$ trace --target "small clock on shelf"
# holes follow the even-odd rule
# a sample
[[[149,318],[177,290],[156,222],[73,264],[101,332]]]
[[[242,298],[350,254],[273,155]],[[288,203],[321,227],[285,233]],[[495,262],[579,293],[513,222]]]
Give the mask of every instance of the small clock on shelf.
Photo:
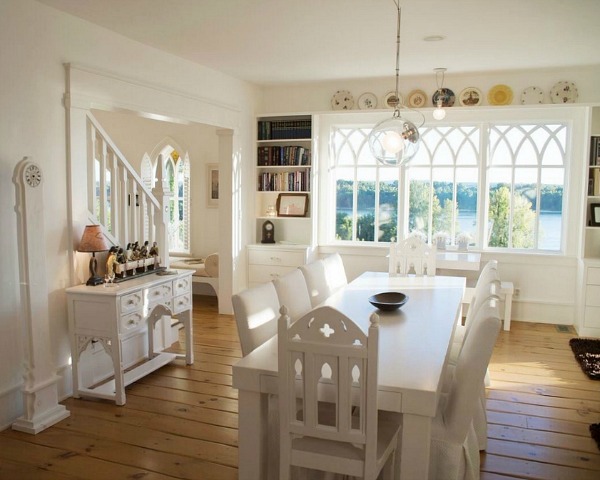
[[[261,243],[275,243],[275,230],[273,222],[272,222],[268,220],[263,223],[262,228],[262,238]]]

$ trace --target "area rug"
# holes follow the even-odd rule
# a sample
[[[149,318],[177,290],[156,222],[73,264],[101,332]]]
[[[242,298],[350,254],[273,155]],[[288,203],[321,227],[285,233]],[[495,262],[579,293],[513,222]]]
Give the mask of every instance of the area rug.
[[[594,423],[596,424],[591,424],[589,428],[592,438],[595,440],[596,444],[600,450],[600,423]]]
[[[582,369],[590,379],[596,380],[600,380],[600,339],[576,338],[572,338],[569,343],[577,361]]]

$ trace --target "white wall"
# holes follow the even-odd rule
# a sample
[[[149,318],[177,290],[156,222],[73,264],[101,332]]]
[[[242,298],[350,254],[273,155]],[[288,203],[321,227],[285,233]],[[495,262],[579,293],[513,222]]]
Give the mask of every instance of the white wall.
[[[242,169],[251,169],[251,160],[244,158],[253,151],[251,147],[252,116],[258,94],[257,89],[243,82],[163,53],[30,0],[1,0],[0,5],[0,86],[0,197],[0,204],[4,206],[0,213],[0,246],[4,257],[0,278],[0,429],[10,424],[22,411],[20,389],[23,372],[22,363],[18,254],[16,235],[15,190],[11,180],[16,163],[27,155],[40,165],[44,175],[46,264],[38,266],[47,270],[49,290],[38,294],[48,296],[53,359],[61,375],[66,375],[60,391],[60,395],[68,395],[70,370],[68,366],[70,356],[64,288],[68,286],[70,270],[67,253],[72,241],[68,227],[65,109],[62,102],[65,89],[64,62],[76,62],[115,74],[115,78],[132,78],[151,85],[160,85],[180,98],[186,95],[205,98],[216,106],[228,105],[237,110],[238,124],[215,125],[234,130],[234,149]],[[243,227],[235,230],[235,245],[244,244],[251,228]],[[99,99],[103,94],[102,87],[89,92]],[[233,257],[234,266],[242,262]]]
[[[217,127],[200,124],[185,124],[159,121],[140,117],[132,114],[95,110],[92,112],[126,158],[139,174],[142,157],[147,153],[155,161],[152,155],[156,147],[167,137],[171,139],[181,148],[180,155],[189,154],[191,175],[191,254],[195,256],[205,256],[217,251],[219,246],[219,209],[207,207],[207,190],[208,186],[206,164],[218,162],[218,138],[216,133]]]

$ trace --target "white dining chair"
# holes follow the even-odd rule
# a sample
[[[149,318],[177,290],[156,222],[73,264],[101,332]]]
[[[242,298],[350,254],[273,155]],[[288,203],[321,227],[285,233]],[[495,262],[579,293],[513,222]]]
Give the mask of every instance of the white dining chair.
[[[457,325],[453,339],[453,344],[450,355],[450,362],[455,363],[467,333],[474,317],[477,311],[490,296],[494,296],[498,299],[498,291],[500,287],[500,282],[497,268],[499,263],[495,260],[490,260],[483,268],[479,276],[471,298],[470,304],[466,314],[464,324],[462,324],[462,319],[459,319],[459,324]]]
[[[472,328],[466,338],[454,371],[449,392],[442,396],[436,417],[432,425],[432,434],[429,476],[430,480],[444,479],[449,480],[478,480],[480,468],[479,446],[473,423],[474,413],[479,402],[481,387],[501,326],[497,303],[492,300],[484,304],[476,313]]]
[[[245,290],[232,296],[232,304],[242,351],[242,355],[245,356],[277,333],[277,321],[279,314],[280,304],[276,289],[272,282],[268,282]]]
[[[347,277],[341,256],[337,253],[333,253],[322,259],[311,262],[305,265],[300,266],[300,269],[305,278],[312,306],[315,307],[320,304],[332,294],[347,284]]]
[[[389,274],[405,276],[407,275],[426,276],[435,276],[436,272],[437,254],[437,248],[435,244],[429,245],[419,236],[413,235],[397,242],[390,242],[389,261]]]
[[[318,307],[292,324],[286,309],[283,305],[278,328],[280,431],[280,480],[289,480],[292,466],[373,480],[382,472],[384,480],[393,478],[401,421],[401,415],[377,415],[377,387],[379,318],[376,313],[371,316],[368,336],[349,318],[331,307]]]
[[[299,269],[295,269],[272,281],[279,299],[279,304],[287,307],[289,315],[293,322],[311,310],[312,306],[307,285],[303,274]]]
[[[469,309],[466,316],[464,325],[460,324],[456,326],[454,337],[449,356],[449,367],[447,370],[445,384],[447,385],[451,381],[456,363],[457,363],[466,338],[473,324],[478,319],[477,312],[485,305],[491,301],[498,302],[499,298],[497,295],[500,283],[497,270],[497,261],[491,260],[483,268],[478,279]],[[488,432],[486,386],[489,382],[489,376],[486,369],[486,374],[480,390],[480,401],[475,407],[473,424],[480,450],[486,450],[487,446],[487,434]],[[447,390],[446,386],[443,390]]]

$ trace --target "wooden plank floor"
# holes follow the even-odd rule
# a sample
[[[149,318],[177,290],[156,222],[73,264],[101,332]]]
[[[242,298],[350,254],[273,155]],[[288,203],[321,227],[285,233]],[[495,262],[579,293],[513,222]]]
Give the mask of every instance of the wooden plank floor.
[[[0,480],[143,479],[185,479],[228,480],[237,478],[237,391],[232,388],[231,366],[241,355],[234,318],[217,314],[215,297],[194,297],[194,333],[195,365],[187,367],[177,361],[127,387],[127,404],[122,407],[103,401],[67,399],[64,403],[72,414],[69,418],[35,436],[9,430],[0,432]],[[501,332],[490,367],[492,386],[488,390],[489,442],[487,452],[482,455],[482,480],[521,479],[600,479],[600,452],[589,435],[588,424],[600,421],[600,382],[587,380],[574,360],[567,342],[574,332],[560,333],[555,326],[512,322],[511,332]]]

